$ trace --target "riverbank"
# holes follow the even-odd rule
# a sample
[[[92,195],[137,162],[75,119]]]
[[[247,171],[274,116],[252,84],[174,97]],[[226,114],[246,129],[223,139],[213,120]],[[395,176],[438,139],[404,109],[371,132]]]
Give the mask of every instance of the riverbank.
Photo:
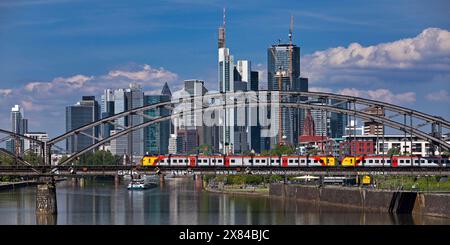
[[[441,217],[450,218],[450,193],[424,193],[408,191],[400,191],[350,187],[326,186],[287,185],[283,184],[271,184],[269,190],[269,196],[273,197],[277,197],[285,199],[293,199],[310,202],[318,204],[323,204],[361,209],[368,212],[372,212],[417,214]]]
[[[203,188],[203,189],[208,192],[215,193],[227,194],[236,195],[245,195],[260,196],[264,196],[268,197],[269,195],[269,188],[267,187],[245,188],[241,188],[237,186],[223,186],[225,187],[220,189],[218,188],[212,188],[207,186]]]
[[[0,182],[0,190],[8,190],[22,187],[31,186],[37,185],[37,181],[35,180],[30,180],[26,181],[10,182]]]

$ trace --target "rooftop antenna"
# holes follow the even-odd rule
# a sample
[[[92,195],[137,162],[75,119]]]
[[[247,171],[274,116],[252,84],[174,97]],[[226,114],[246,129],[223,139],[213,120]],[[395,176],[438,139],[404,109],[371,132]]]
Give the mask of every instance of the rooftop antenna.
[[[223,36],[224,48],[226,44],[226,38],[225,40],[226,34],[226,9],[224,6],[223,11],[223,21],[224,37]]]
[[[290,22],[289,35],[289,59],[290,57],[289,64],[289,71],[290,85],[291,89],[293,86],[293,69],[292,65],[293,59],[293,53],[292,55],[293,49],[292,37],[293,29],[293,15],[291,14]]]
[[[290,22],[289,36],[289,40],[291,46],[292,45],[292,41],[293,25],[293,15],[291,15]]]

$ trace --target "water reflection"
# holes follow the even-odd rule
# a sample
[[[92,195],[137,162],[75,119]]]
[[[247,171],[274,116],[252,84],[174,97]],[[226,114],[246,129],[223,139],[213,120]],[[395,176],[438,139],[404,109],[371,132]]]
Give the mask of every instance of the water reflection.
[[[314,204],[296,201],[254,196],[230,195],[203,192],[200,185],[191,179],[169,179],[157,188],[143,191],[128,191],[124,183],[115,186],[114,181],[68,181],[57,184],[58,217],[35,217],[35,187],[28,187],[14,190],[0,192],[0,224],[168,224],[222,224],[226,225],[243,224],[407,224],[450,224],[450,219],[412,215],[391,215],[384,213],[367,213],[360,210],[340,207]]]

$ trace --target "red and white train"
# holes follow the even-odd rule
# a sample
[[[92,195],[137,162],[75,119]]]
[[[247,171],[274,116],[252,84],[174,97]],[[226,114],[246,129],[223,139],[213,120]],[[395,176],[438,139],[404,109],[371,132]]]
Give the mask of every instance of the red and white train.
[[[143,156],[142,163],[143,166],[187,166],[191,167],[212,166],[239,167],[249,167],[254,166],[259,167],[264,166],[295,167],[336,166],[353,167],[357,166],[378,167],[450,167],[450,156],[432,156],[428,157],[412,156],[349,156],[345,157],[339,162],[337,158],[332,156],[244,156],[230,155],[226,156],[182,155],[160,155],[158,156]]]

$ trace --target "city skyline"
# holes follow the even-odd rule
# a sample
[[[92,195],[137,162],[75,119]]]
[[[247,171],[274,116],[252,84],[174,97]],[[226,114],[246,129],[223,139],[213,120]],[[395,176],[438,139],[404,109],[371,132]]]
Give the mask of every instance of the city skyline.
[[[327,37],[325,34],[308,36],[304,34],[311,26],[302,23],[312,18],[324,22],[344,22],[340,19],[294,12],[294,44],[301,47],[302,76],[309,77],[311,91],[328,91],[380,100],[416,109],[448,119],[450,115],[449,102],[450,63],[445,59],[450,53],[450,35],[448,22],[435,23],[413,31],[381,38],[373,38],[369,41],[350,35],[338,45],[309,45],[307,40],[316,37]],[[147,91],[158,93],[166,81],[174,91],[181,88],[183,81],[191,78],[204,80],[209,91],[217,91],[217,68],[214,64],[217,55],[215,49],[210,50],[216,46],[217,28],[221,23],[221,6],[208,6],[205,14],[215,14],[208,23],[208,27],[200,28],[199,32],[212,38],[210,45],[199,55],[188,55],[191,61],[184,67],[178,63],[186,61],[186,57],[180,57],[180,61],[173,61],[174,65],[166,65],[168,57],[160,56],[144,59],[131,53],[127,62],[123,57],[108,63],[106,67],[95,62],[94,68],[87,69],[82,65],[50,72],[45,75],[35,72],[27,73],[27,77],[37,73],[36,78],[27,78],[12,71],[7,71],[6,58],[12,54],[8,51],[0,60],[0,70],[4,76],[0,80],[1,124],[7,126],[9,121],[9,109],[16,104],[21,105],[27,113],[32,130],[47,131],[51,137],[64,132],[64,123],[45,122],[49,116],[64,118],[64,108],[75,103],[83,95],[95,95],[98,101],[104,89],[111,88],[126,88],[131,81],[141,83]],[[266,49],[280,38],[286,43],[289,26],[289,11],[285,10],[286,16],[273,22],[277,27],[268,29],[276,31],[261,41],[257,36],[242,35],[240,28],[247,29],[242,24],[242,12],[245,8],[239,4],[228,6],[227,11],[227,46],[231,48],[236,59],[247,59],[252,61],[254,70],[260,71],[260,84],[267,88],[266,59]],[[0,5],[0,10],[5,9],[37,8],[37,4],[31,3],[27,6],[19,6],[6,2]],[[0,49],[5,51],[12,38],[0,39]],[[165,47],[158,41],[146,43],[151,48]],[[169,58],[177,52],[168,48],[165,52]],[[189,44],[196,49],[200,49],[202,45],[194,42]],[[5,24],[0,24],[0,35],[4,34]],[[204,65],[205,55],[211,65]],[[28,26],[24,24],[16,33]],[[21,49],[20,43],[12,46]],[[166,31],[178,29],[167,27]],[[260,50],[252,54],[255,50],[256,45]],[[33,25],[44,26],[48,24],[37,24]],[[182,46],[187,45],[178,40]],[[332,32],[329,37],[334,37]],[[261,45],[267,46],[261,49]],[[48,3],[43,6],[54,4]]]

